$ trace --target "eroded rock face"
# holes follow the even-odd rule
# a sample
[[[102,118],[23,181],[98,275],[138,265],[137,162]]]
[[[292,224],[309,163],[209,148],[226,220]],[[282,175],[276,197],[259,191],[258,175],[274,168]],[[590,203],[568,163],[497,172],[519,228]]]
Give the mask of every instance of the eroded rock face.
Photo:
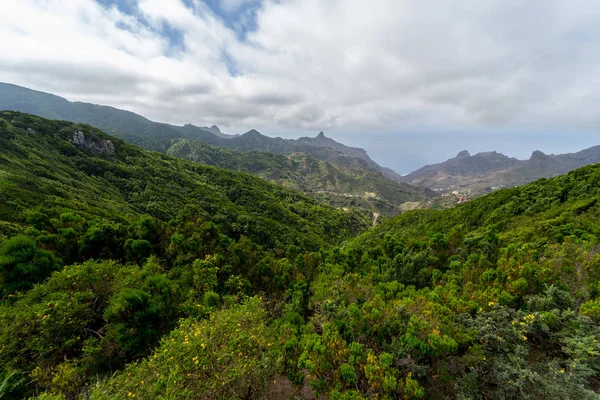
[[[86,137],[83,132],[79,131],[74,133],[72,137],[69,141],[74,144],[78,148],[86,148],[93,152],[93,153],[110,155],[114,154],[115,150],[113,143],[109,140],[101,138]]]

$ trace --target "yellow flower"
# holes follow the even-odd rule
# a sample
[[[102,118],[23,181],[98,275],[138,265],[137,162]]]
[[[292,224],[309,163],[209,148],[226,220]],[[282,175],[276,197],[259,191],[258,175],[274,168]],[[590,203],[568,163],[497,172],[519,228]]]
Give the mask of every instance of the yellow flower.
[[[495,303],[492,301],[491,300],[488,304],[489,307],[493,306]]]

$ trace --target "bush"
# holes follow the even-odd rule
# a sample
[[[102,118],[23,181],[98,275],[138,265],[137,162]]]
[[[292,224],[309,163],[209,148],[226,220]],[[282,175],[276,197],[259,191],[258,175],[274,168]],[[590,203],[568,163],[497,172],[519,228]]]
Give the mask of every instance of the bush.
[[[54,271],[60,268],[60,260],[55,257],[51,252],[43,250],[37,248],[35,241],[23,236],[16,236],[4,242],[0,250],[0,295],[5,296],[16,291],[28,289],[34,284],[43,280],[47,277]]]
[[[184,399],[201,398],[206,399],[229,398],[258,398],[265,387],[267,380],[277,372],[280,358],[275,341],[275,333],[265,327],[266,312],[261,308],[259,298],[250,298],[244,304],[213,313],[209,320],[201,321],[186,319],[163,340],[152,356],[136,364],[131,365],[94,390],[91,398],[95,400],[130,398],[171,398]]]

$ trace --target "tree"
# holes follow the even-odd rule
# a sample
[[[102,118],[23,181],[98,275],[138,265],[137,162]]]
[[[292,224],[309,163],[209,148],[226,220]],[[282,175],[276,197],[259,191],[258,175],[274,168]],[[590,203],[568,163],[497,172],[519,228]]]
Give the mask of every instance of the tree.
[[[5,241],[0,249],[0,295],[5,296],[16,291],[29,289],[30,287],[46,278],[54,271],[59,269],[61,261],[54,256],[51,252],[37,248],[35,241],[23,236],[17,236]]]

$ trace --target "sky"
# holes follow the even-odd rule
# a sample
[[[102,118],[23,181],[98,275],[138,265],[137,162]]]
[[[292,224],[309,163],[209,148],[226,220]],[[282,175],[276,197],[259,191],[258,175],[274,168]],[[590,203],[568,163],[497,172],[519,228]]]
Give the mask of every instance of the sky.
[[[600,144],[600,0],[132,0],[0,0],[0,80],[63,96],[71,100],[104,104],[137,112],[153,120],[178,124],[217,125],[226,133],[241,133],[255,128],[265,135],[286,137],[313,136],[320,131],[348,145],[365,148],[374,160],[403,174],[429,163],[443,161],[465,148],[472,153],[496,150],[523,160],[536,148],[548,153],[565,153]]]

